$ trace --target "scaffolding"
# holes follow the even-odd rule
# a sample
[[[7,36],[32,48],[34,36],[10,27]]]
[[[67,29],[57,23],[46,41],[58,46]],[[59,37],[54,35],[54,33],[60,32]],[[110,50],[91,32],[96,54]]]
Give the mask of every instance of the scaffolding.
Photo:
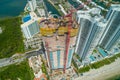
[[[40,32],[42,36],[53,36],[54,32],[55,32],[55,28],[51,28],[45,27],[47,28],[40,28]]]
[[[54,34],[54,33],[59,35],[63,35],[67,33],[68,31],[68,27],[60,27],[56,30],[55,28],[50,28],[46,27],[48,28],[40,28],[40,32],[42,36],[53,36]],[[73,29],[75,28],[71,28],[70,31],[70,37],[76,36],[78,31],[78,28]]]

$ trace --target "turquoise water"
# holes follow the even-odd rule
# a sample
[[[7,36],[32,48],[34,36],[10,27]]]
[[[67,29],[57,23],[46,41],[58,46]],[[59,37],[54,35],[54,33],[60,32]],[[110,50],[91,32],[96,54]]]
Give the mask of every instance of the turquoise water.
[[[68,0],[69,3],[73,6],[75,7],[73,8],[77,8],[81,5],[79,3],[74,0]]]
[[[22,12],[24,11],[24,8],[27,2],[27,0],[0,0],[0,18],[10,17],[17,16]],[[45,3],[47,7],[48,12],[52,12],[52,14],[58,14],[56,15],[61,16],[60,13],[55,9],[57,8],[55,8],[46,0],[44,0]]]
[[[105,3],[98,0],[91,0],[93,1],[99,5],[106,9],[110,7],[105,4]],[[120,0],[113,0],[111,1],[120,2]]]
[[[31,16],[29,15],[25,15],[27,16],[23,17],[22,21],[25,22],[29,21],[31,18]]]
[[[27,0],[0,0],[0,18],[8,17],[17,16],[22,12],[23,12],[25,6],[27,2]]]
[[[95,58],[91,55],[90,57],[91,61],[95,61]]]
[[[98,50],[103,57],[106,57],[108,55],[102,48],[98,48]]]
[[[49,12],[51,12],[51,14],[55,14],[59,16],[61,16],[57,9],[50,3],[49,4],[48,0],[44,0],[45,5],[46,5],[48,13]]]

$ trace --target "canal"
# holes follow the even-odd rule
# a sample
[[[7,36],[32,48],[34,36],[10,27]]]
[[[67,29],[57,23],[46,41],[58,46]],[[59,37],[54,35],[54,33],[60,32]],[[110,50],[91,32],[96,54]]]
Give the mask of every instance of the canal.
[[[49,12],[53,15],[56,15],[61,16],[57,9],[47,0],[43,0],[48,12]]]
[[[103,8],[107,9],[111,6],[108,6],[105,2],[97,0],[91,0],[94,2],[98,5],[102,6]],[[120,0],[111,0],[111,1],[120,2]],[[112,2],[108,2],[110,3]]]
[[[107,8],[108,8],[104,2],[96,0],[93,0],[96,4],[101,6],[106,9]]]
[[[81,4],[74,0],[68,0],[68,1],[74,8],[78,8],[80,5]]]

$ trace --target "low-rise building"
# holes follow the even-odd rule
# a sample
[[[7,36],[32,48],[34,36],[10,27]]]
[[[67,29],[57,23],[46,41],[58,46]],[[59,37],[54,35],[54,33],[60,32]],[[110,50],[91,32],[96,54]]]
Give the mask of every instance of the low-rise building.
[[[34,75],[35,76],[34,80],[47,80],[46,75],[43,73],[41,68],[43,63],[42,63],[40,55],[36,56],[33,56],[29,58],[29,64],[32,69],[33,69]]]

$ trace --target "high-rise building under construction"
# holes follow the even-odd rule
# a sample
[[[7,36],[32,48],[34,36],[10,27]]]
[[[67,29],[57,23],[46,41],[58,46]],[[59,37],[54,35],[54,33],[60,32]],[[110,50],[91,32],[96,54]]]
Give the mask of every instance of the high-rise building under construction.
[[[69,18],[58,19],[52,18],[48,18],[50,19],[45,19],[41,20],[40,25],[41,25],[40,30],[41,35],[43,39],[46,51],[46,55],[48,63],[48,65],[52,70],[55,69],[63,69],[65,72],[65,69],[70,67],[71,65],[72,57],[74,52],[76,37],[78,29],[78,27],[76,23],[75,22],[71,22]]]

